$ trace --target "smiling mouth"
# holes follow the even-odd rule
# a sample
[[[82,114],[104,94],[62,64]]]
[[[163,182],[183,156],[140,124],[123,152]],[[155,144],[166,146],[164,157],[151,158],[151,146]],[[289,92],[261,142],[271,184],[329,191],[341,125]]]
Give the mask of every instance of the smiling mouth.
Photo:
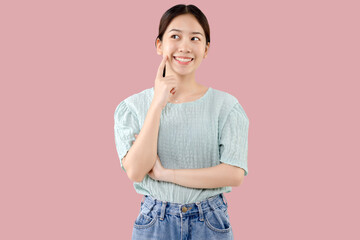
[[[192,57],[190,61],[182,61],[178,59],[180,58],[177,59],[174,55],[173,59],[182,64],[186,64],[191,62],[195,59],[193,58]]]

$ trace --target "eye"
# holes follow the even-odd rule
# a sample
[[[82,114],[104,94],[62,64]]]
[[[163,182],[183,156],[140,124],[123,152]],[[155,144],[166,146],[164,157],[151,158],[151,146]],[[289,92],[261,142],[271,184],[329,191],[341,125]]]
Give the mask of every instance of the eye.
[[[175,36],[180,37],[177,35],[171,35],[171,39],[172,38]],[[200,42],[200,38],[196,37],[194,37],[192,38],[197,38]]]

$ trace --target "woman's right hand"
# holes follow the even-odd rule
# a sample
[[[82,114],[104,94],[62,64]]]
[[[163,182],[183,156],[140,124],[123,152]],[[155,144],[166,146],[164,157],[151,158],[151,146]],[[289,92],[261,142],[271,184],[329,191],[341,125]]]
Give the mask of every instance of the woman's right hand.
[[[163,58],[158,69],[156,77],[154,86],[154,90],[153,103],[158,105],[163,109],[166,105],[170,99],[170,98],[176,91],[178,83],[178,79],[173,75],[168,75],[168,71],[166,71],[167,73],[165,77],[163,77],[164,66],[165,67],[168,60],[168,56],[163,54]],[[170,64],[168,64],[168,67],[170,67]]]

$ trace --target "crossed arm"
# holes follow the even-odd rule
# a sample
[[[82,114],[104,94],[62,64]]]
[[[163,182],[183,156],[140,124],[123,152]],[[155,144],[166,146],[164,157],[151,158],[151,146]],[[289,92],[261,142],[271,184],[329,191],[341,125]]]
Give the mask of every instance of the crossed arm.
[[[207,168],[193,169],[164,169],[162,175],[162,180],[170,182],[184,186],[194,188],[215,188],[227,186],[238,186],[242,183],[244,175],[244,171],[242,168],[223,163],[219,163],[221,164],[211,167]]]
[[[220,164],[212,167],[195,169],[168,169],[163,167],[158,156],[153,167],[148,174],[152,179],[162,181],[170,182],[187,187],[194,188],[216,188],[228,186],[234,186],[232,187],[240,186],[243,181],[245,172],[242,168],[224,163],[220,163]],[[137,134],[135,134],[135,138],[137,138]]]

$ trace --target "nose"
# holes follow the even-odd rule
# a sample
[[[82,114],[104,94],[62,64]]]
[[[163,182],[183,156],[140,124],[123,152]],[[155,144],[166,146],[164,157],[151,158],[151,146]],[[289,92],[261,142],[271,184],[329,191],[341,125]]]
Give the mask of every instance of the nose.
[[[191,52],[191,48],[189,42],[190,41],[184,40],[182,40],[179,46],[179,52]]]

